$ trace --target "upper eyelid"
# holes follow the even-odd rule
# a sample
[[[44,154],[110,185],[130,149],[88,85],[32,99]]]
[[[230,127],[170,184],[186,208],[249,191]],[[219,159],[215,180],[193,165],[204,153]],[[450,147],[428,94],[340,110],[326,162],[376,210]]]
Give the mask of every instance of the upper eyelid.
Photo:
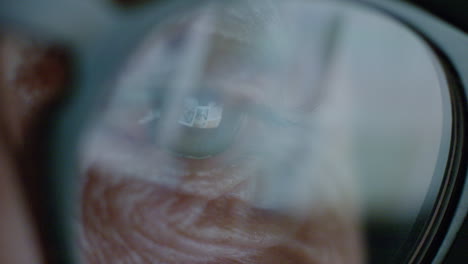
[[[262,97],[262,93],[271,92],[267,89],[263,91],[254,85],[246,85],[239,89],[234,89],[243,85],[238,82],[222,80],[222,82],[215,86],[219,88],[222,94],[237,102],[248,114],[260,120],[275,126],[288,127],[304,127],[304,115],[310,114],[310,111],[303,109],[302,105],[293,109],[282,106],[277,103],[268,100]],[[232,84],[230,88],[228,84]],[[232,86],[235,86],[233,90]]]
[[[266,123],[275,127],[280,128],[306,128],[306,123],[302,122],[302,118],[298,115],[282,115],[270,107],[262,105],[255,105],[249,109],[249,114]]]
[[[277,85],[270,80],[265,81],[268,77],[262,76],[264,73],[255,72],[255,70],[244,70],[240,71],[235,69],[229,70],[224,69],[224,74],[212,73],[205,73],[205,75],[218,76],[210,80],[204,80],[202,86],[209,87],[209,89],[221,94],[223,97],[228,98],[227,102],[248,108],[249,113],[263,120],[275,125],[286,126],[294,126],[301,125],[297,114],[277,114],[278,110],[284,112],[285,109],[281,109],[264,98],[262,98],[264,94],[276,88],[269,86]],[[147,81],[140,89],[136,89],[130,85],[118,86],[114,96],[118,104],[123,103],[138,104],[145,103],[149,105],[154,103],[156,96],[164,97],[164,90],[167,90],[167,86],[171,82],[164,82],[174,77],[174,72],[166,72],[160,70],[157,78],[155,82],[151,82]],[[142,68],[146,68],[145,57],[140,65],[136,60],[136,71]],[[154,45],[154,50],[162,47],[159,45]],[[135,73],[135,68],[128,73]],[[148,80],[155,76],[146,77]],[[155,64],[159,65],[162,63],[158,62]],[[159,59],[165,60],[164,57]]]
[[[249,115],[260,121],[265,122],[276,127],[298,127],[305,126],[301,120],[301,113],[296,111],[292,112],[265,101],[260,98],[259,89],[250,85],[242,84],[238,82],[222,80],[221,82],[213,82],[207,85],[210,89],[220,93],[222,97],[227,98],[226,102],[245,111]],[[135,91],[135,96],[127,97],[133,93],[131,92],[118,92],[118,98],[120,103],[130,103],[131,105],[152,104],[155,102],[154,96],[160,95],[162,99],[164,96],[164,88],[158,87],[150,89],[143,89],[139,91]],[[236,85],[237,89],[233,89],[232,85]]]

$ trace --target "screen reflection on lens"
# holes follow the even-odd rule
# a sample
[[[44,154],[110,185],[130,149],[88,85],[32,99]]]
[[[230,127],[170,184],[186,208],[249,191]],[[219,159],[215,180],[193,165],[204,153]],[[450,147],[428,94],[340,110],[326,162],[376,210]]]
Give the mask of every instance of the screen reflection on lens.
[[[108,98],[100,105],[93,122],[83,138],[80,163],[83,180],[80,223],[83,233],[81,244],[84,258],[91,263],[140,260],[155,263],[364,263],[368,259],[384,264],[403,244],[420,209],[432,178],[442,139],[444,113],[441,88],[433,58],[426,45],[403,26],[381,15],[346,4],[317,1],[265,1],[207,4],[172,17],[154,29],[113,81]],[[399,229],[390,236],[391,246],[376,246],[390,231],[372,231],[379,225]],[[367,239],[378,243],[367,245]]]

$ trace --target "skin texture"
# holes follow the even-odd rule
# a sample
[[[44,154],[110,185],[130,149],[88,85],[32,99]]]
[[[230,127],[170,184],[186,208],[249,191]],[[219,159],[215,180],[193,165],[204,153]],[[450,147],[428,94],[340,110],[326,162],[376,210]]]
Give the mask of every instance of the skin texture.
[[[243,193],[247,185],[243,180],[233,185],[214,184],[214,192],[208,195],[188,189],[169,187],[163,184],[132,177],[126,173],[117,174],[91,162],[83,171],[79,217],[77,221],[80,232],[79,242],[83,263],[96,264],[100,263],[223,264],[271,263],[320,264],[345,263],[354,264],[363,263],[361,235],[358,221],[352,209],[331,204],[324,204],[306,215],[296,217],[252,205]],[[8,34],[0,40],[0,97],[2,110],[1,114],[0,149],[0,215],[7,217],[0,222],[1,242],[0,263],[40,263],[41,255],[37,229],[32,216],[37,204],[31,202],[31,187],[21,188],[22,179],[29,176],[32,182],[37,181],[41,166],[39,156],[41,152],[38,135],[42,134],[42,122],[47,119],[46,110],[66,94],[65,85],[67,67],[62,53],[52,47]],[[196,176],[194,167],[191,178],[195,186],[207,180]],[[209,180],[216,181],[230,176],[231,171],[223,170],[221,176]]]

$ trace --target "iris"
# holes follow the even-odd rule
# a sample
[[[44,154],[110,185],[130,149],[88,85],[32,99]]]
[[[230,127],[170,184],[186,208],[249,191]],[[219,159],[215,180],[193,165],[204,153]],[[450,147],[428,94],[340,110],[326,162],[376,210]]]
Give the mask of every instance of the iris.
[[[224,151],[232,145],[240,128],[245,113],[240,105],[235,105],[216,93],[209,91],[200,91],[196,93],[186,96],[176,108],[177,115],[169,115],[165,112],[172,108],[157,102],[155,103],[154,112],[159,117],[154,119],[150,125],[148,131],[156,144],[162,147],[177,156],[193,159],[206,159],[214,156]],[[173,129],[169,130],[164,130],[158,129],[166,122],[162,122],[165,117],[175,117],[173,120],[168,120]],[[170,139],[162,141],[161,138],[169,138],[161,136],[162,131],[170,131],[171,135]]]

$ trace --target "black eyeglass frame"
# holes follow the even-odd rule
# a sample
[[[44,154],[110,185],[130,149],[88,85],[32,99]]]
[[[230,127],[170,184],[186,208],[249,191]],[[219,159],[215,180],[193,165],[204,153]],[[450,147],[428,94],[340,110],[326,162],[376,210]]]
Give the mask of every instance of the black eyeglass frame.
[[[0,3],[0,24],[8,28],[16,28],[61,43],[70,48],[74,61],[74,80],[71,84],[73,92],[56,118],[57,122],[51,134],[49,173],[50,177],[44,180],[44,188],[48,203],[45,207],[50,214],[50,218],[56,221],[42,241],[48,244],[45,250],[48,263],[60,263],[69,264],[76,263],[77,257],[74,253],[72,216],[76,154],[80,133],[85,127],[92,114],[94,107],[104,93],[107,82],[114,76],[126,59],[151,29],[161,21],[177,12],[195,7],[211,0],[157,1],[132,8],[119,8],[108,1],[38,0],[19,1],[13,0],[5,0]],[[443,175],[440,175],[439,193],[435,198],[429,221],[422,221],[425,230],[408,245],[409,257],[405,256],[400,260],[406,263],[442,263],[446,254],[466,217],[468,206],[467,158],[468,154],[467,145],[468,136],[466,119],[468,112],[468,35],[460,30],[423,10],[404,2],[369,0],[336,0],[342,3],[350,2],[394,18],[421,37],[437,55],[449,88],[452,119],[450,141],[447,162],[443,164]]]

